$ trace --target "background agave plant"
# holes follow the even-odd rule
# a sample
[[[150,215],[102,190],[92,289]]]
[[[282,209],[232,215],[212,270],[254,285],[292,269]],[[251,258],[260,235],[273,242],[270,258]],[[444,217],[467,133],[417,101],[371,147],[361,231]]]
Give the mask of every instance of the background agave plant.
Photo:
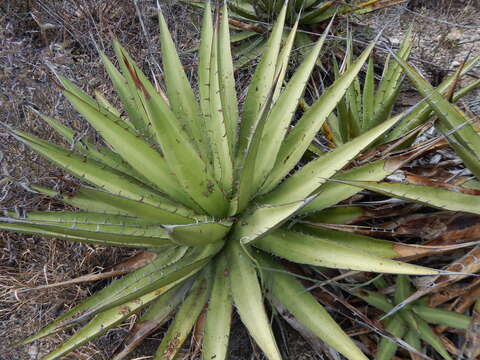
[[[307,54],[302,49],[312,44],[316,36],[311,35],[322,31],[322,25],[336,15],[340,16],[349,14],[358,15],[363,14],[405,2],[404,0],[335,1],[316,0],[298,0],[288,2],[285,25],[289,27],[294,27],[304,31],[298,33],[295,40],[295,47],[303,55]],[[239,31],[230,39],[235,46],[233,53],[236,59],[235,66],[240,67],[248,63],[262,54],[267,45],[267,40],[264,36],[265,32],[265,24],[271,24],[282,9],[283,1],[273,0],[258,1],[246,0],[235,0],[227,2],[233,19],[230,22],[232,28]],[[184,1],[185,3],[194,6],[203,6],[203,2]],[[289,36],[285,30],[284,37]]]
[[[23,132],[12,130],[14,137],[88,184],[67,195],[37,186],[36,190],[57,198],[82,210],[74,212],[12,212],[1,218],[0,227],[9,230],[99,244],[147,249],[148,255],[131,267],[136,269],[95,294],[22,342],[27,343],[86,320],[92,319],[45,359],[58,359],[143,309],[149,307],[115,358],[123,359],[142,338],[162,324],[176,309],[176,314],[155,355],[159,359],[174,359],[207,303],[203,340],[203,358],[226,358],[231,315],[233,305],[256,342],[269,359],[281,359],[270,325],[263,299],[264,295],[281,314],[291,314],[309,331],[350,359],[366,359],[364,355],[295,276],[291,269],[293,263],[330,268],[405,274],[432,275],[440,271],[391,260],[408,252],[422,252],[415,247],[367,237],[297,224],[297,216],[324,210],[364,188],[442,208],[479,214],[480,208],[475,195],[455,193],[456,203],[446,201],[454,193],[450,190],[409,185],[362,182],[357,180],[379,180],[391,173],[404,159],[382,159],[338,173],[402,119],[405,114],[390,118],[297,169],[314,137],[344,96],[372,51],[373,43],[296,122],[292,130],[288,128],[326,37],[326,32],[284,88],[283,84],[295,34],[293,30],[281,50],[281,41],[287,6],[283,7],[262,58],[253,77],[240,115],[235,87],[226,7],[214,28],[210,10],[207,4],[203,24],[199,71],[199,103],[188,82],[162,15],[160,23],[166,94],[151,84],[118,42],[115,47],[121,72],[102,54],[107,71],[128,115],[128,120],[104,99],[94,100],[60,75],[59,81],[66,97],[103,138],[106,145],[98,148],[86,139],[77,139],[74,132],[48,116],[43,118],[72,144],[73,150],[66,150]],[[450,103],[436,99],[429,104],[435,110],[457,111]],[[462,146],[468,154],[476,150],[476,145],[465,141]],[[404,63],[398,60],[414,79],[416,74]],[[432,92],[421,80],[417,79],[418,85]],[[445,116],[446,128],[454,120]]]

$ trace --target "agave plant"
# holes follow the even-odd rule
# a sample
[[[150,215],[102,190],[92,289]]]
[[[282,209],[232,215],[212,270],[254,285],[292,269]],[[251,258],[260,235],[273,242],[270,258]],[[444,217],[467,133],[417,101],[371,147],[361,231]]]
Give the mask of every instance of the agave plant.
[[[265,0],[261,1],[247,0],[233,0],[228,2],[229,9],[233,18],[230,23],[232,28],[238,31],[230,38],[235,47],[233,56],[237,59],[235,66],[240,67],[260,56],[267,46],[267,41],[264,36],[265,30],[264,25],[272,23],[281,11],[284,1],[278,0]],[[302,48],[311,45],[314,41],[311,33],[317,33],[324,22],[332,19],[336,15],[340,16],[349,14],[356,15],[364,14],[397,4],[405,2],[405,0],[365,0],[342,1],[312,0],[295,0],[288,3],[286,17],[286,27],[296,27],[304,31],[297,34],[295,41],[295,46],[303,54]],[[184,1],[187,5],[204,7],[203,1]],[[285,30],[284,37],[288,36]]]
[[[433,347],[442,358],[448,360],[452,359],[445,347],[441,339],[431,328],[428,324],[444,325],[453,328],[466,330],[470,327],[471,320],[468,316],[451,311],[430,307],[426,305],[425,299],[420,299],[403,308],[397,313],[386,321],[385,329],[391,334],[398,338],[402,339],[416,351],[421,352],[421,340]],[[378,309],[387,313],[393,308],[392,304],[399,304],[414,293],[407,276],[398,276],[396,282],[394,298],[393,302],[385,295],[380,293],[364,290],[357,292],[356,295],[364,300],[370,305]],[[376,360],[388,360],[392,359],[398,347],[397,343],[388,338],[383,338],[379,344],[376,355]],[[376,284],[379,289],[385,288],[386,284],[383,279],[379,279]]]
[[[284,88],[287,64],[295,36],[293,31],[281,49],[287,5],[283,6],[262,58],[253,76],[240,112],[235,86],[226,6],[214,24],[208,2],[204,17],[200,50],[198,101],[187,79],[163,16],[159,15],[166,92],[154,87],[118,42],[113,43],[121,72],[101,53],[103,62],[122,103],[127,117],[101,97],[95,100],[58,74],[63,94],[103,138],[105,145],[97,145],[87,139],[78,139],[74,131],[46,116],[42,117],[72,145],[68,150],[17,130],[11,130],[13,136],[84,183],[72,192],[63,193],[37,186],[32,188],[75,207],[81,211],[9,213],[0,220],[0,229],[96,244],[146,249],[149,255],[130,273],[117,279],[22,342],[27,343],[88,320],[72,337],[43,359],[60,359],[83,344],[99,336],[139,311],[145,310],[134,330],[113,358],[122,359],[146,336],[176,314],[157,351],[155,359],[174,359],[201,315],[205,313],[203,333],[203,359],[226,359],[231,317],[234,307],[255,341],[269,359],[278,360],[281,356],[272,331],[264,298],[282,314],[295,317],[303,327],[348,358],[358,360],[367,358],[314,297],[285,265],[287,261],[301,265],[374,272],[418,275],[437,274],[441,271],[393,260],[406,252],[419,251],[414,247],[335,231],[307,232],[295,226],[297,216],[323,210],[372,185],[357,180],[379,181],[396,169],[403,160],[385,158],[338,173],[405,117],[404,113],[386,120],[307,163],[303,156],[322,125],[344,96],[374,48],[372,43],[299,119],[293,119],[297,106],[326,37],[326,31]],[[444,189],[401,185],[401,197],[437,207],[479,214],[480,206],[476,196],[455,193],[456,202],[444,201],[454,193]]]

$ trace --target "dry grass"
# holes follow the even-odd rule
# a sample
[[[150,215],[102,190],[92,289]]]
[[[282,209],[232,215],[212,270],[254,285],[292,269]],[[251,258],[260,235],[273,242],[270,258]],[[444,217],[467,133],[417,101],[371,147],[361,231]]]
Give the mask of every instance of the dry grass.
[[[160,60],[154,2],[150,0],[138,1],[139,11],[143,14],[144,32],[136,14],[137,10],[131,0],[119,0],[114,3],[106,0],[40,0],[36,1],[5,0],[0,7],[0,121],[58,143],[59,139],[29,110],[30,106],[57,118],[81,132],[88,130],[85,124],[62,97],[53,84],[46,63],[50,63],[88,92],[99,90],[110,99],[115,99],[96,53],[96,44],[111,55],[110,40],[114,35],[145,68],[151,67],[156,78],[161,80]],[[0,360],[21,359],[39,359],[72,332],[67,331],[23,348],[8,350],[6,346],[37,330],[48,321],[105,285],[105,281],[93,284],[80,284],[40,291],[21,292],[17,290],[66,280],[103,269],[130,255],[128,250],[69,243],[65,241],[0,232]],[[57,189],[68,188],[68,180],[73,180],[9,137],[0,129],[0,164],[2,175],[15,179],[15,185],[11,183],[0,185],[0,210],[16,208],[62,210],[61,204],[28,191],[29,183],[38,183]],[[415,21],[415,31],[420,33],[414,56],[421,58],[424,70],[434,76],[434,71],[444,70],[448,64],[461,58],[472,47],[469,41],[480,37],[478,29],[462,28],[460,38],[452,43],[447,37],[454,27],[445,23],[437,22],[398,8],[373,14],[368,22],[379,29],[389,20],[390,26],[386,31],[390,37],[398,37],[398,29],[405,31],[411,21]],[[165,11],[180,50],[187,50],[195,46],[198,29],[198,17],[186,8],[166,1]],[[437,1],[417,1],[410,10],[432,18],[469,25],[476,13],[466,10],[474,1],[442,0],[444,6],[440,9],[430,6]],[[105,359],[128,329],[127,325],[111,331],[91,345],[75,352],[71,359]],[[245,332],[237,326],[233,329],[232,358],[245,359],[250,352],[248,339]],[[306,345],[286,332],[291,359],[312,358]],[[184,63],[190,75],[194,77],[196,54],[184,54]],[[474,97],[466,101],[479,113]],[[148,340],[146,346],[154,347],[159,340]],[[240,73],[240,81],[249,76],[247,71]],[[430,33],[439,34],[444,37],[432,39]],[[474,53],[480,53],[480,49],[477,41]],[[430,51],[436,48],[446,52],[441,56],[441,51]],[[138,353],[152,353],[144,349]]]

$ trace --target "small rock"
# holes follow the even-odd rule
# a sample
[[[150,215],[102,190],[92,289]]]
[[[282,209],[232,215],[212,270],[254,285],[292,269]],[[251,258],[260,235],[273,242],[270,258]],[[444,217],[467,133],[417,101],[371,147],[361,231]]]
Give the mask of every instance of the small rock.
[[[459,29],[454,28],[447,34],[446,39],[448,41],[453,43],[457,43],[462,37],[463,34],[462,33]]]

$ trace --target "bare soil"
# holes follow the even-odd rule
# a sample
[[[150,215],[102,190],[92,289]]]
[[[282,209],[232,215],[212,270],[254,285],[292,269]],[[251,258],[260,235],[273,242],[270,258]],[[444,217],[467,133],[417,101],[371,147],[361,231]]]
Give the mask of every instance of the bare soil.
[[[83,0],[4,0],[0,5],[0,121],[48,140],[60,143],[60,139],[35,115],[31,107],[52,116],[73,127],[79,132],[91,132],[55,87],[47,63],[88,92],[99,91],[112,101],[116,101],[96,53],[97,46],[112,54],[110,44],[112,36],[117,37],[145,69],[152,68],[156,78],[161,79],[160,61],[154,0],[137,1],[145,25],[143,30],[132,1],[126,0],[107,1]],[[37,330],[56,316],[104,286],[108,281],[67,286],[56,289],[24,292],[18,290],[66,280],[106,268],[131,255],[132,251],[71,243],[59,240],[0,232],[0,360],[39,359],[72,333],[68,330],[28,346],[11,349],[12,344]],[[408,27],[413,24],[416,42],[412,58],[417,67],[433,81],[437,81],[461,63],[470,51],[475,55],[480,55],[480,3],[475,0],[416,0],[404,5],[377,12],[357,20],[370,28],[372,33],[382,29],[393,45],[397,44]],[[45,198],[29,190],[29,184],[38,183],[57,189],[66,188],[73,179],[53,167],[10,137],[0,127],[0,178],[7,176],[16,180],[0,186],[0,210],[23,209],[63,209],[62,205],[53,200]],[[198,15],[173,1],[164,1],[163,5],[180,50],[187,50],[195,47],[199,29]],[[98,340],[74,352],[68,359],[107,359],[133,322],[133,318],[121,327],[111,331]],[[277,332],[286,335],[281,347],[289,359],[320,359],[304,341],[284,324]],[[231,359],[254,359],[249,338],[242,326],[236,320],[231,339]],[[133,355],[132,359],[145,359],[154,352],[161,334],[161,329]],[[464,100],[464,105],[474,114],[480,115],[480,100],[477,92]],[[185,67],[191,72],[195,67],[196,55],[186,53],[183,57]],[[405,96],[405,102],[416,101],[416,95],[412,92]],[[472,72],[471,77],[480,77],[480,67]]]

